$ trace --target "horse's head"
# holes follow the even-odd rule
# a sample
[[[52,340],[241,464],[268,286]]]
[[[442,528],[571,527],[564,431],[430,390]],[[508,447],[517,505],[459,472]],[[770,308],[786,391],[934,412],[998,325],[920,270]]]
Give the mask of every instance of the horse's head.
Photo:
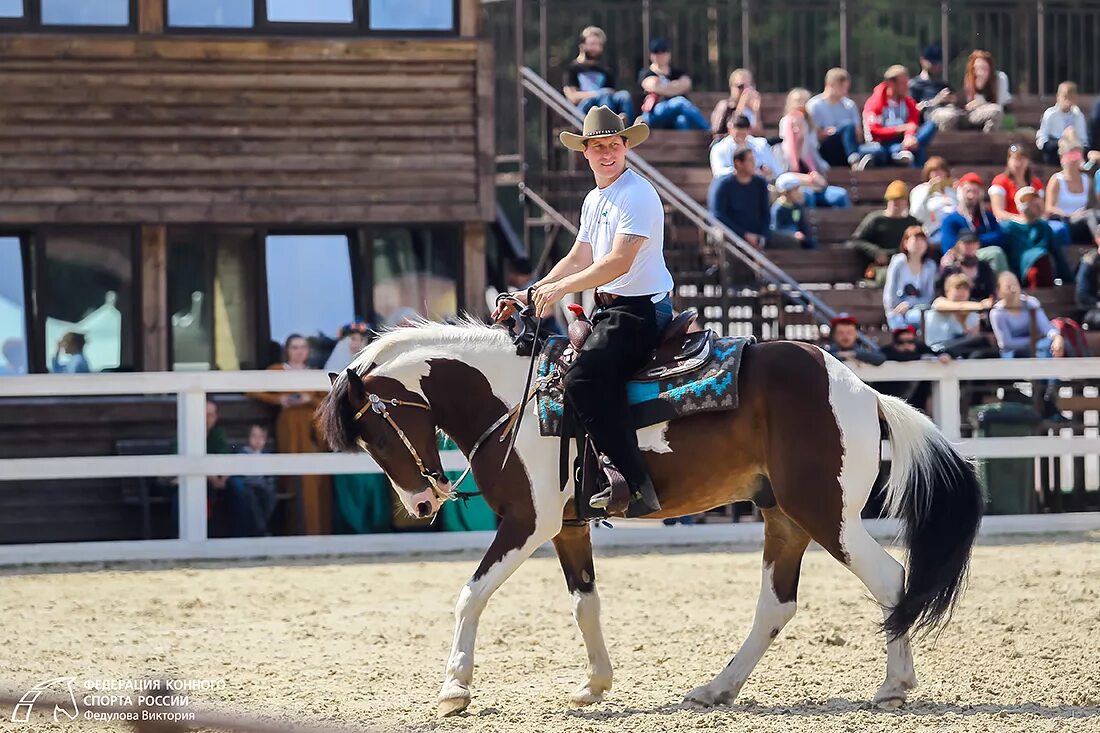
[[[443,472],[437,441],[437,426],[431,407],[421,395],[409,390],[397,379],[368,373],[361,375],[352,367],[343,375],[329,374],[334,387],[318,410],[318,418],[327,441],[332,449],[340,451],[354,450],[356,446],[368,452],[389,478],[402,503],[410,515],[420,518],[431,518],[438,512],[450,490],[450,484]]]

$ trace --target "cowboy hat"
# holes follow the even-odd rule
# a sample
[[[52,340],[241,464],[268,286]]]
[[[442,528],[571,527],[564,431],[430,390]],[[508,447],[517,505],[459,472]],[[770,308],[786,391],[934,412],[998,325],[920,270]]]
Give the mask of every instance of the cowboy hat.
[[[585,143],[588,139],[615,136],[620,136],[626,139],[630,148],[636,147],[645,141],[649,136],[649,127],[644,123],[638,123],[627,128],[622,118],[606,106],[598,106],[591,109],[587,114],[584,120],[582,135],[571,132],[561,132],[559,137],[562,144],[569,149],[581,152],[585,149]]]

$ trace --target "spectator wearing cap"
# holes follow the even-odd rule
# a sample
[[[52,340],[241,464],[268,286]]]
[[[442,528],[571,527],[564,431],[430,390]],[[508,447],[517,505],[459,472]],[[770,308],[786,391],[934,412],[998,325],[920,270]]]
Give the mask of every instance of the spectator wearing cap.
[[[770,230],[769,192],[767,184],[763,178],[755,174],[756,166],[753,150],[744,146],[733,154],[735,172],[712,180],[708,193],[708,207],[711,214],[719,221],[748,242],[752,246],[762,250]]]
[[[840,313],[830,321],[830,343],[825,346],[825,350],[841,361],[850,362],[860,362],[876,366],[885,362],[885,356],[878,350],[873,350],[861,345],[859,338],[860,325],[856,318],[846,313]]]
[[[996,281],[997,275],[990,263],[979,258],[980,241],[976,233],[969,231],[962,231],[959,236],[954,247],[945,252],[941,260],[940,278],[937,284],[937,292],[947,295],[946,280],[957,273],[967,277],[969,282],[969,296],[971,300],[979,303],[987,309],[993,305],[996,292]]]
[[[771,233],[768,243],[769,248],[790,248],[817,249],[817,244],[812,233],[803,205],[805,199],[798,176],[785,172],[776,179],[775,188],[779,195],[771,208]]]
[[[1058,144],[1062,168],[1052,176],[1048,182],[1045,206],[1046,216],[1052,220],[1056,219],[1065,223],[1069,230],[1071,241],[1081,243],[1091,243],[1098,229],[1096,212],[1092,209],[1095,205],[1090,178],[1082,169],[1084,157],[1083,147],[1072,130],[1066,130]]]
[[[921,322],[921,312],[930,306],[934,298],[938,268],[932,257],[929,243],[922,227],[918,224],[908,228],[903,235],[899,253],[894,255],[889,262],[883,292],[883,301],[887,322],[891,328],[899,328],[908,325],[919,326]]]
[[[1053,286],[1055,277],[1067,284],[1072,277],[1072,271],[1067,261],[1062,247],[1048,223],[1042,219],[1043,202],[1035,188],[1026,186],[1016,191],[1015,206],[1021,213],[1022,221],[1008,221],[1003,224],[1012,269],[1029,289]]]
[[[848,96],[850,88],[850,74],[843,68],[833,68],[826,72],[824,90],[809,100],[806,106],[806,111],[815,129],[819,154],[828,165],[838,167],[847,166],[854,170],[863,170],[875,163],[877,158],[884,155],[882,147],[879,143],[864,143],[859,108]]]
[[[665,39],[657,38],[650,43],[650,65],[639,72],[638,82],[645,96],[641,107],[645,123],[653,129],[709,130],[709,122],[687,97],[692,89],[692,80],[686,72],[671,65],[671,48]]]
[[[728,120],[744,116],[748,120],[751,133],[758,136],[763,134],[763,124],[761,112],[761,96],[754,86],[752,73],[748,69],[738,68],[731,72],[729,78],[729,97],[718,102],[712,111],[710,121],[712,134],[717,139],[726,133]]]
[[[944,218],[942,226],[941,248],[946,252],[954,247],[961,233],[968,230],[974,232],[979,238],[982,247],[979,257],[990,261],[995,271],[1001,272],[1009,268],[1003,248],[1004,234],[992,212],[983,205],[982,199],[985,188],[983,180],[977,173],[969,172],[960,177],[956,185],[958,207],[956,211]]]
[[[634,118],[634,106],[630,91],[615,89],[615,78],[613,72],[602,63],[602,59],[607,40],[605,32],[597,26],[588,26],[582,31],[578,55],[568,67],[563,80],[563,93],[571,103],[577,106],[582,115],[597,106],[606,106],[629,119]]]
[[[907,69],[899,64],[886,69],[883,82],[876,86],[864,106],[863,119],[866,136],[869,140],[880,143],[886,149],[889,160],[899,165],[922,166],[927,158],[927,149],[936,132],[936,125],[930,121],[921,123],[921,115],[913,98],[909,96],[908,87],[909,79]]]
[[[1077,140],[1087,147],[1089,142],[1087,121],[1081,109],[1077,105],[1079,91],[1075,82],[1065,81],[1058,86],[1055,104],[1044,112],[1040,126],[1036,133],[1036,145],[1042,153],[1044,162],[1051,165],[1059,165],[1058,143],[1065,131],[1071,129],[1075,132]]]
[[[931,156],[925,164],[922,171],[922,183],[915,186],[910,194],[910,212],[922,223],[932,245],[939,247],[942,235],[941,231],[943,219],[957,209],[957,195],[950,176],[950,169],[946,160],[939,156]]]
[[[803,88],[795,88],[788,95],[785,112],[780,122],[780,132],[783,138],[780,148],[782,152],[780,164],[789,172],[801,175],[808,207],[824,207],[847,208],[852,205],[846,190],[839,186],[829,186],[825,174],[830,166],[820,157],[817,147],[817,139],[815,127],[806,113],[806,106],[810,98],[810,92]]]
[[[891,343],[882,349],[887,361],[907,362],[921,360],[937,360],[945,364],[952,360],[949,354],[936,352],[920,339],[914,326],[906,325],[891,329]],[[921,381],[917,382],[885,382],[874,385],[880,392],[897,397],[918,408],[924,410],[927,406],[931,391],[931,382]]]
[[[1091,330],[1100,330],[1100,232],[1094,239],[1095,248],[1083,256],[1079,265],[1076,276],[1075,302],[1079,308],[1085,311],[1081,321]]]
[[[958,100],[950,85],[943,77],[942,50],[938,44],[931,44],[924,49],[919,60],[921,71],[918,75],[910,80],[908,85],[909,93],[915,101],[923,120],[930,120],[937,109],[953,107]]]
[[[728,135],[712,145],[710,152],[710,161],[712,173],[715,178],[732,174],[734,170],[733,156],[737,149],[746,148],[753,150],[756,167],[756,173],[767,181],[774,181],[780,171],[780,167],[773,154],[772,149],[765,138],[752,135],[749,118],[731,111],[728,116],[725,124]]]
[[[865,276],[879,286],[884,282],[886,266],[893,255],[898,252],[904,232],[912,226],[920,226],[921,222],[909,213],[909,188],[903,181],[895,180],[888,185],[884,197],[886,202],[885,210],[867,214],[853,233],[847,244],[863,253],[867,261],[867,272]]]

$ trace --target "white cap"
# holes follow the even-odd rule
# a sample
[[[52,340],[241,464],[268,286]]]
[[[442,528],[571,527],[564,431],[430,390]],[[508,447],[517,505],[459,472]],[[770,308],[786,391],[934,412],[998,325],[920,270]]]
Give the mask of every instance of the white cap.
[[[778,176],[774,184],[777,191],[785,193],[797,188],[801,185],[801,177],[794,173],[787,172]]]

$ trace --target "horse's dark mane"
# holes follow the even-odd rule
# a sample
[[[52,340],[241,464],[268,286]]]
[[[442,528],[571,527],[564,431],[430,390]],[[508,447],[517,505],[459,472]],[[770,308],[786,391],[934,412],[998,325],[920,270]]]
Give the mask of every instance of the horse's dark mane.
[[[335,382],[315,413],[315,423],[322,432],[326,442],[331,450],[339,452],[348,452],[355,446],[354,413],[347,399],[348,385],[346,375],[342,375]]]

